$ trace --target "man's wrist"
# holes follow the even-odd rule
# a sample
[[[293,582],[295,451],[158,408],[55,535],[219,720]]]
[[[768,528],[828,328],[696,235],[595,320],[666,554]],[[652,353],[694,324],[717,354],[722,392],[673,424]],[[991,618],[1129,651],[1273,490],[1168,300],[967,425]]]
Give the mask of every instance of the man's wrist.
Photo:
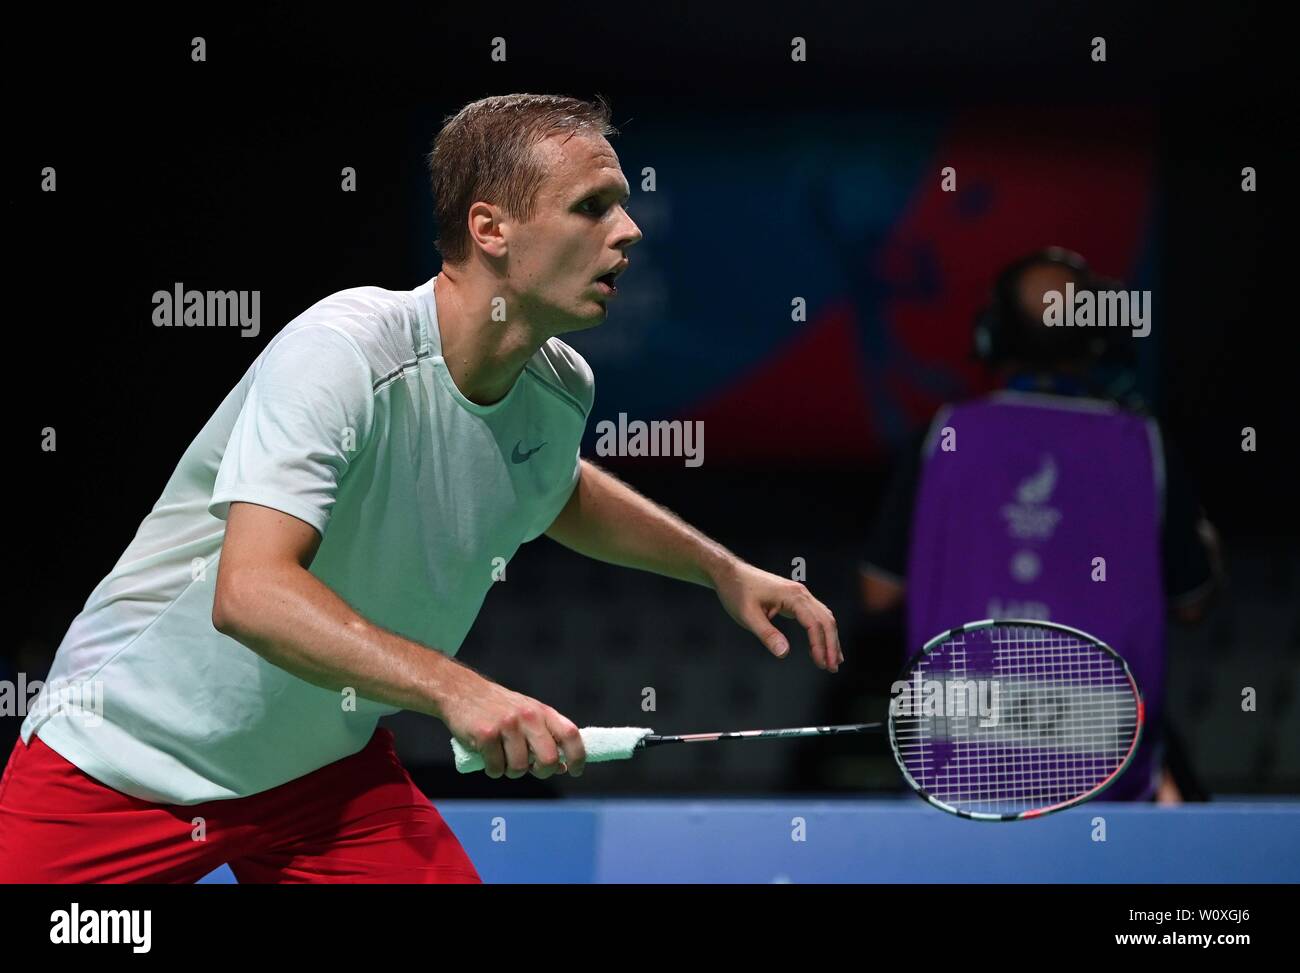
[[[743,562],[733,554],[720,546],[715,544],[710,546],[701,559],[700,568],[704,577],[702,582],[705,586],[717,590],[723,581],[733,577]]]
[[[425,677],[422,681],[422,696],[425,701],[421,711],[442,721],[451,701],[464,694],[467,680],[477,675],[473,670],[438,650],[427,650]]]

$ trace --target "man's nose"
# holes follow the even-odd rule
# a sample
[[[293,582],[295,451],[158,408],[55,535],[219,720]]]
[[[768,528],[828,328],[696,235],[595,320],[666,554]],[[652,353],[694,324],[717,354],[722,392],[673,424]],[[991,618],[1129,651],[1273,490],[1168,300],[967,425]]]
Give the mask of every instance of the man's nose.
[[[635,222],[629,215],[625,214],[626,225],[624,226],[620,235],[618,246],[622,248],[627,248],[633,246],[638,243],[643,239],[643,234]]]

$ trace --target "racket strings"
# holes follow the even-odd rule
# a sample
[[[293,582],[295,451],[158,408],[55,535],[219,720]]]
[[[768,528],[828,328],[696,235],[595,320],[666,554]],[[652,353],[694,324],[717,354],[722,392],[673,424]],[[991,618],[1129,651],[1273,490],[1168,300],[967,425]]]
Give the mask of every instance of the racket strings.
[[[1000,815],[1045,809],[1077,799],[1105,783],[1126,761],[1139,725],[1138,703],[1127,671],[1119,658],[1088,641],[1058,630],[1026,626],[997,626],[958,634],[917,662],[911,674],[917,683],[940,688],[931,706],[914,705],[910,714],[893,717],[894,738],[901,762],[920,789],[941,802],[968,812]]]

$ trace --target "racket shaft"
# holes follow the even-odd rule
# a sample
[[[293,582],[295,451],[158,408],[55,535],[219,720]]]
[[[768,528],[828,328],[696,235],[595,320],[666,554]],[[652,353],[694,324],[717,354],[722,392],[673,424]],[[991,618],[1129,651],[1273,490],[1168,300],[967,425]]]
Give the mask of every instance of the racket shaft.
[[[639,747],[648,747],[672,743],[690,743],[737,739],[764,739],[793,738],[871,732],[883,729],[884,723],[863,723],[832,726],[750,730],[742,731],[702,733],[665,736],[667,735],[650,735],[640,740]]]

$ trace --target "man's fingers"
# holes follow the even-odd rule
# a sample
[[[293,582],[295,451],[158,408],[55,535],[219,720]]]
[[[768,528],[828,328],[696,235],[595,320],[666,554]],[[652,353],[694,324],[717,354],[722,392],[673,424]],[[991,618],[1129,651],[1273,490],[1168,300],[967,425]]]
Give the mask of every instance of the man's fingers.
[[[806,631],[810,642],[810,651],[815,664],[822,668],[831,668],[828,656],[826,634],[823,629],[821,619],[810,604],[810,599],[797,598],[789,603],[789,611]]]
[[[505,754],[506,776],[511,779],[517,779],[530,771],[530,752],[527,738],[521,731],[515,730],[502,732],[502,746]]]
[[[585,767],[586,753],[579,730],[573,723],[551,708],[534,700],[526,700],[514,712],[497,722],[486,722],[466,735],[470,739],[460,741],[481,756],[486,774],[495,779],[504,775],[514,780],[529,773],[541,780],[557,774],[575,771],[575,776],[580,776]]]
[[[828,650],[837,667],[844,662],[844,655],[840,641],[836,619],[828,607],[810,595],[818,613],[822,619],[822,623],[826,636]]]
[[[822,635],[827,666],[831,672],[837,672],[842,661],[842,653],[839,643],[838,634],[834,619],[828,609],[819,604],[813,612]]]
[[[802,583],[778,577],[747,566],[740,573],[739,586],[728,585],[720,590],[720,597],[731,616],[757,636],[777,658],[787,658],[790,646],[787,638],[771,623],[776,614],[797,620],[807,634],[812,658],[816,666],[837,673],[844,656],[834,615],[828,608],[814,597]]]
[[[563,758],[569,774],[575,777],[580,777],[585,769],[586,753],[580,732],[576,725],[554,710],[550,710],[547,715],[547,727],[554,740],[563,752]]]
[[[477,750],[483,759],[487,776],[493,779],[499,779],[505,771],[506,762],[503,750],[499,741],[487,741]]]
[[[744,624],[765,646],[771,653],[779,658],[784,658],[788,655],[789,647],[788,641],[778,629],[772,625],[768,617],[759,608],[754,608],[744,616]]]
[[[837,671],[842,658],[842,651],[839,644],[838,634],[833,615],[826,606],[815,599],[806,589],[802,588],[782,605],[781,615],[795,618],[806,631],[810,642],[810,653],[816,665],[832,672]]]
[[[530,713],[525,723],[525,733],[528,747],[531,752],[531,765],[529,769],[533,776],[539,779],[546,779],[561,770],[559,749],[549,726],[549,714],[541,713]]]
[[[833,614],[829,609],[825,609],[828,620],[827,624],[832,646],[838,661],[837,665],[842,664],[845,658],[840,641],[838,630],[838,626]]]

